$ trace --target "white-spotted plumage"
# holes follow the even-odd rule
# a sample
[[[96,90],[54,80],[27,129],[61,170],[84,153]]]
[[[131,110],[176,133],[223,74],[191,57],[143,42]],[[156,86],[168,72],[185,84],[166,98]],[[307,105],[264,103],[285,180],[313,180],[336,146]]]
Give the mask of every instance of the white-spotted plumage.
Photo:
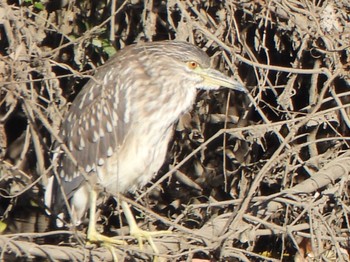
[[[146,184],[156,173],[163,163],[166,156],[167,148],[172,135],[174,124],[182,114],[190,109],[195,100],[197,90],[202,88],[207,89],[218,89],[222,83],[229,87],[240,89],[239,84],[229,84],[230,80],[216,71],[216,78],[220,78],[218,84],[207,83],[206,74],[211,74],[214,70],[210,69],[210,59],[202,50],[188,43],[168,41],[129,46],[118,52],[116,56],[99,68],[94,76],[85,86],[75,99],[61,128],[61,137],[68,146],[70,152],[76,161],[77,166],[65,152],[59,156],[58,172],[65,195],[71,202],[73,215],[72,219],[75,224],[79,223],[89,206],[88,192],[92,189],[103,189],[114,195],[128,191],[132,191]],[[57,213],[61,212],[64,207],[62,193],[57,185],[53,187],[49,184],[46,194],[50,194],[48,205]],[[193,68],[189,68],[187,63],[192,61],[198,65],[197,72]]]

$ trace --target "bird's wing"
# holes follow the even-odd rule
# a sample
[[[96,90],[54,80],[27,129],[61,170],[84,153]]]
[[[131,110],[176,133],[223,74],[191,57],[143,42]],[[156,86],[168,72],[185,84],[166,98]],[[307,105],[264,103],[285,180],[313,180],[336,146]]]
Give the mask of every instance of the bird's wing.
[[[104,164],[105,160],[118,150],[125,138],[128,131],[131,120],[125,121],[124,116],[128,106],[127,94],[128,90],[124,88],[122,83],[119,83],[118,68],[112,71],[106,66],[100,69],[95,75],[93,79],[90,79],[75,99],[61,127],[60,135],[77,163],[75,164],[71,157],[63,152],[59,155],[57,173],[64,191],[67,199],[70,199],[74,193],[86,179],[90,179],[96,177],[96,169]],[[63,197],[57,184],[53,189],[51,202],[56,204],[51,206],[54,212],[60,212],[64,204]]]

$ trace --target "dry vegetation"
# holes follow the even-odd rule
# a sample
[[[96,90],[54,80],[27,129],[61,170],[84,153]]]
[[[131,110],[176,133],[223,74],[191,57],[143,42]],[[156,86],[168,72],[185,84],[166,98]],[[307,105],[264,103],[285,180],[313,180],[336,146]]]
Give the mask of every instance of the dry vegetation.
[[[84,229],[54,231],[49,225],[42,201],[45,182],[52,169],[50,147],[57,138],[57,131],[70,103],[95,69],[121,48],[134,42],[172,39],[189,41],[206,50],[213,58],[213,63],[228,74],[238,76],[249,90],[248,95],[224,91],[213,93],[201,92],[192,112],[182,118],[177,126],[175,137],[169,148],[168,159],[157,177],[148,186],[129,198],[134,207],[134,212],[143,228],[172,230],[173,234],[155,239],[163,257],[170,261],[191,261],[197,259],[216,261],[349,261],[349,199],[348,180],[350,168],[349,139],[349,90],[350,5],[348,1],[294,0],[217,1],[183,0],[155,1],[96,1],[72,1],[60,7],[55,1],[44,2],[39,0],[9,1],[1,0],[0,6],[0,259],[26,261],[29,257],[36,261],[64,260],[87,261],[111,260],[112,256],[105,247],[86,245]],[[100,204],[100,230],[127,240],[131,245],[116,247],[120,262],[124,259],[135,261],[150,260],[148,245],[141,251],[121,223],[114,198]]]

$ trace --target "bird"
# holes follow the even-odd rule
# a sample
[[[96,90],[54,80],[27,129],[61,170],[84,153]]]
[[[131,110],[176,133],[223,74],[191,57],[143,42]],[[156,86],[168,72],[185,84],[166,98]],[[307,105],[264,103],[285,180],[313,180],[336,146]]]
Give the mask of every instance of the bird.
[[[90,209],[87,239],[91,241],[108,241],[107,237],[97,232],[95,215],[97,198],[101,192],[107,192],[114,196],[134,191],[146,185],[158,171],[165,160],[168,146],[174,131],[174,126],[180,117],[191,109],[195,101],[198,90],[217,90],[222,87],[239,91],[246,92],[244,86],[237,80],[230,78],[219,71],[211,67],[210,58],[203,50],[191,43],[172,40],[132,44],[119,51],[102,66],[98,68],[94,75],[81,90],[73,101],[67,114],[60,127],[59,134],[61,141],[57,146],[55,157],[56,165],[55,175],[49,178],[45,194],[45,203],[52,214],[68,213],[72,224],[80,225]],[[138,228],[129,206],[124,200],[120,202],[130,228],[130,233],[136,236],[140,242],[142,237],[147,239],[155,252],[158,252],[148,232]],[[66,150],[62,149],[65,144]]]

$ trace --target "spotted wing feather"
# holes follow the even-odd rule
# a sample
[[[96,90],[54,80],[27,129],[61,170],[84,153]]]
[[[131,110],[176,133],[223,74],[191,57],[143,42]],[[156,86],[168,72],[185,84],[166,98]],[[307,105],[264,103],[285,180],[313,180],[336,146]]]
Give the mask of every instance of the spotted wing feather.
[[[119,146],[122,144],[125,138],[129,123],[125,122],[123,118],[125,113],[127,104],[126,97],[126,91],[121,83],[119,83],[118,68],[110,71],[111,67],[103,66],[96,74],[84,87],[73,102],[64,122],[62,124],[60,135],[67,146],[76,163],[67,154],[63,152],[59,155],[57,171],[63,189],[68,200],[85,180],[92,180],[93,184],[96,180],[96,169],[104,164],[105,160],[117,151]],[[63,196],[59,186],[57,186],[58,181],[54,181],[57,185],[53,187],[55,191],[52,195],[53,211],[57,213],[61,211],[64,205]]]

